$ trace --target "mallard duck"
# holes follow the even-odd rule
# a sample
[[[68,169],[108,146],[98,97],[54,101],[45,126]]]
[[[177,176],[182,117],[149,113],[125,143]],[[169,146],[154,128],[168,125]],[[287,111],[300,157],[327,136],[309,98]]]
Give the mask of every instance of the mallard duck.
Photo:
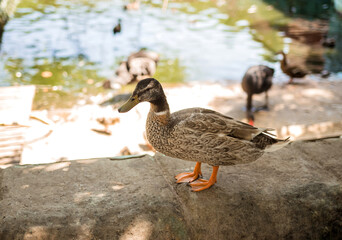
[[[139,81],[131,97],[124,105],[119,108],[120,113],[127,112],[141,102],[150,102],[150,109],[146,123],[146,132],[147,138],[151,145],[159,152],[171,157],[191,161],[197,162],[193,173],[181,173],[176,176],[177,183],[190,182],[193,191],[201,191],[210,187],[216,183],[219,166],[224,165],[233,165],[253,162],[263,155],[264,152],[276,150],[286,145],[290,141],[287,139],[283,140],[277,139],[270,133],[268,128],[257,128],[224,115],[212,110],[201,108],[191,108],[178,111],[171,114],[168,103],[161,84],[155,78],[150,78]],[[207,163],[213,167],[213,171],[209,180],[199,179],[202,163]]]
[[[272,80],[274,73],[274,69],[263,65],[256,65],[258,66],[253,66],[248,69],[245,74],[241,82],[242,88],[247,94],[247,102],[246,107],[247,119],[250,125],[254,125],[254,115],[252,109],[252,98],[253,94],[259,94],[265,92],[265,105],[261,108],[268,109],[268,91],[272,85]]]
[[[130,59],[127,63],[128,70],[129,72],[132,76],[133,77],[132,82],[141,80],[142,79],[148,77],[152,77],[153,75],[156,71],[156,66],[157,68],[155,61],[149,58],[145,57],[137,57],[139,58],[134,58]]]
[[[147,49],[142,49],[137,52],[131,54],[126,61],[121,62],[118,68],[115,73],[116,77],[106,80],[103,84],[103,88],[111,88],[117,84],[122,85],[126,85],[133,82],[138,81],[145,78],[152,77],[156,71],[158,60],[159,62],[159,56],[156,52],[145,50]]]
[[[121,31],[121,19],[119,19],[117,24],[113,29],[113,33],[115,36],[116,33],[120,33]]]
[[[144,78],[148,77],[152,77],[155,72],[156,72],[157,64],[159,60],[159,56],[160,55],[155,52],[146,50],[147,49],[142,49],[135,53],[133,53],[128,57],[127,64],[127,68],[129,72],[133,77],[132,81],[138,81]]]
[[[287,60],[286,54],[282,51],[280,53],[283,57],[281,61],[281,68],[283,72],[284,73],[290,77],[290,79],[288,83],[291,84],[293,83],[293,78],[301,78],[305,77],[308,73],[308,72],[299,66],[294,65],[290,65]]]

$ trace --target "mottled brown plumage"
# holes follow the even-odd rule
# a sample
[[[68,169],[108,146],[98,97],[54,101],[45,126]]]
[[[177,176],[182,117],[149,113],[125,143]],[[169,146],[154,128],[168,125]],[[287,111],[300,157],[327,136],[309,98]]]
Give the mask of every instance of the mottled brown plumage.
[[[287,57],[285,53],[281,51],[280,53],[283,57],[283,59],[281,61],[281,68],[283,72],[284,73],[290,77],[289,84],[293,83],[293,78],[301,78],[305,77],[308,73],[306,70],[297,65],[290,65],[287,60]]]
[[[146,101],[151,103],[151,107],[146,122],[146,129],[147,139],[156,150],[168,156],[201,163],[206,163],[215,167],[217,172],[218,166],[223,165],[231,165],[247,163],[254,161],[260,157],[266,151],[272,151],[273,146],[280,147],[287,144],[289,140],[281,140],[275,139],[273,135],[268,132],[268,129],[257,128],[234,119],[209,109],[199,108],[191,108],[178,111],[171,114],[169,108],[164,92],[160,83],[156,80],[152,78],[142,80],[138,83],[131,97],[119,110],[119,112],[127,112],[137,104]],[[199,191],[209,187],[216,182],[216,173],[214,181],[208,186],[201,183],[196,183],[206,187],[197,188],[194,182],[193,190]],[[184,178],[184,176],[176,177],[178,182],[193,181],[198,177],[198,173],[193,179]],[[199,165],[199,174],[200,172],[200,163]]]
[[[121,62],[115,73],[116,76],[112,78],[107,80],[103,83],[103,87],[108,88],[113,88],[116,84],[122,85],[126,85],[136,81],[140,81],[142,79],[152,77],[156,71],[159,59],[159,55],[155,52],[144,49],[142,49],[137,52],[131,54],[126,61]]]

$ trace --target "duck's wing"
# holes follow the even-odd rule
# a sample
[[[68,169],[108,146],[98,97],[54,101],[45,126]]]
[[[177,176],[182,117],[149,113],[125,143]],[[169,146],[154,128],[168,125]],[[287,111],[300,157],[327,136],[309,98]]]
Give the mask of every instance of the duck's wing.
[[[288,68],[290,69],[289,70],[294,77],[302,77],[306,75],[308,73],[305,70],[297,66],[292,66]]]
[[[267,131],[272,129],[267,129],[257,128],[245,123],[241,122],[217,112],[212,110],[200,108],[189,108],[173,113],[171,117],[172,117],[171,124],[175,129],[186,129],[192,132],[209,133],[214,133],[220,135],[224,134],[225,135],[243,140],[252,140],[253,138],[261,133],[268,133]]]

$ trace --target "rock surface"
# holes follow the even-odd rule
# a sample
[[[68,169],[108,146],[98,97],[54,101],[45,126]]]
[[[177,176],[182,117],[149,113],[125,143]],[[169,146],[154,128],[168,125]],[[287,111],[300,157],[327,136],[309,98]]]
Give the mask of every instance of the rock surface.
[[[191,171],[195,163],[166,157],[160,154],[117,161],[99,159],[83,160],[40,165],[13,166],[0,171],[0,239],[342,239],[342,162],[341,155],[342,139],[334,138],[323,140],[294,142],[279,151],[266,154],[252,164],[220,167],[217,184],[205,191],[196,193],[190,191],[190,187],[185,184],[176,184],[173,176],[182,171]],[[212,169],[204,164],[203,169],[204,178],[208,178]]]

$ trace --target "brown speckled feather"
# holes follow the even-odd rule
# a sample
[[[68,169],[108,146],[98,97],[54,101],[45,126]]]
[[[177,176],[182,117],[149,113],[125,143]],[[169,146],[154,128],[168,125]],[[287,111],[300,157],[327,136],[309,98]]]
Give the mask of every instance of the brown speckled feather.
[[[191,128],[198,131],[214,133],[221,133],[233,137],[239,138],[245,140],[250,140],[262,131],[250,125],[239,121],[234,120],[234,119],[219,113],[212,110],[200,108],[189,108],[176,112],[171,115],[171,124],[177,125],[184,128]]]
[[[267,144],[259,144],[259,142],[265,142],[263,138],[272,138],[261,133],[265,131],[238,121],[214,111],[200,108],[190,108],[173,113],[170,117],[169,121],[166,125],[160,121],[161,116],[157,116],[153,111],[149,112],[146,127],[147,138],[155,149],[165,155],[191,161],[204,162],[213,165],[231,165],[251,162],[254,161],[262,155]]]

